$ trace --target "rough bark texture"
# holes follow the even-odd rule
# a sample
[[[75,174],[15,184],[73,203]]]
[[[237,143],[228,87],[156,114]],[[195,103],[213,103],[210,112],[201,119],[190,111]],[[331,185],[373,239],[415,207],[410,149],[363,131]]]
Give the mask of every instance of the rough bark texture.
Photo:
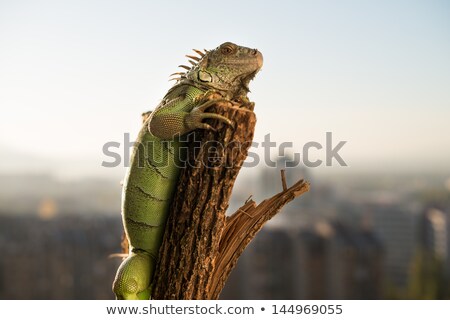
[[[217,299],[230,273],[244,249],[266,222],[270,219],[287,203],[308,190],[308,183],[300,181],[258,205],[251,199],[229,218],[225,214],[231,194],[232,188],[252,142],[256,118],[253,112],[253,104],[237,104],[233,107],[215,106],[216,112],[234,120],[234,128],[215,122],[211,122],[214,127],[218,128],[217,132],[211,131],[200,131],[190,135],[189,160],[190,165],[182,170],[177,191],[171,209],[162,246],[160,250],[159,260],[153,283],[152,299]]]

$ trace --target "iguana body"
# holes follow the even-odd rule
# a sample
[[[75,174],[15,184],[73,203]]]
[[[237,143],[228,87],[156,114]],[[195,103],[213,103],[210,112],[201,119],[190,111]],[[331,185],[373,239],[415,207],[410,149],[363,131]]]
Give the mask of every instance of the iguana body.
[[[230,120],[218,114],[205,112],[211,105],[233,99],[242,99],[246,97],[250,81],[262,66],[262,54],[256,50],[238,46],[228,42],[204,54],[197,50],[201,58],[187,56],[198,61],[198,63],[192,61],[193,66],[185,73],[178,73],[180,77],[175,85],[170,89],[161,102],[145,122],[139,134],[132,154],[130,166],[124,181],[122,199],[122,212],[124,227],[130,246],[129,255],[120,266],[113,284],[113,289],[118,299],[150,299],[150,285],[156,265],[171,201],[178,181],[180,164],[180,136],[196,129],[215,129],[202,121],[209,118],[232,124]],[[223,99],[207,100],[209,94],[217,94]]]

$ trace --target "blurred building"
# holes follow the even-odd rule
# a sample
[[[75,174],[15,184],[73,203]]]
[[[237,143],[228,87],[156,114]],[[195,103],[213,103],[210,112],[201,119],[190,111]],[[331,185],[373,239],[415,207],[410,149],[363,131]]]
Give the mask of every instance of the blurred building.
[[[448,247],[449,243],[448,234],[448,215],[442,211],[435,208],[428,208],[422,215],[420,219],[419,232],[419,246],[423,248],[427,252],[444,261],[448,262]]]
[[[450,295],[448,248],[448,217],[446,213],[433,207],[429,207],[423,211],[419,218],[418,232],[419,234],[413,262],[411,266],[411,277],[408,289],[408,295],[413,299],[448,299]]]
[[[324,222],[316,223],[313,230],[304,230],[299,233],[297,242],[299,249],[299,260],[302,267],[298,269],[298,280],[297,287],[299,291],[297,297],[301,299],[380,299],[382,295],[382,286],[383,250],[380,242],[372,232],[353,228],[337,223]]]
[[[447,219],[447,249],[445,265],[446,267],[446,272],[449,280],[450,278],[450,207],[449,207],[443,212],[445,212]]]
[[[384,263],[385,276],[389,284],[401,289],[405,289],[407,287],[410,274],[412,260],[414,256],[417,242],[418,230],[418,213],[410,211],[398,205],[384,204],[377,203],[367,205],[366,209],[370,214],[372,227],[375,234],[382,242],[386,249]]]

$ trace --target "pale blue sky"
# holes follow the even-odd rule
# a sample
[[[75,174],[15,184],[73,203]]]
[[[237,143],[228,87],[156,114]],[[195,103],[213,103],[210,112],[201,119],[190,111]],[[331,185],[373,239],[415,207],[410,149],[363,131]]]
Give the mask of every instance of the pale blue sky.
[[[255,101],[258,120],[255,140],[260,142],[267,132],[277,142],[294,141],[294,150],[300,152],[304,143],[312,140],[324,143],[326,131],[332,131],[335,139],[348,141],[341,153],[350,168],[333,168],[345,172],[367,168],[383,170],[450,170],[450,4],[446,1],[280,1],[263,3],[259,1],[77,1],[0,1],[0,151],[14,155],[51,161],[59,174],[69,172],[108,175],[113,171],[101,167],[103,144],[108,141],[122,141],[123,133],[128,131],[134,137],[139,129],[141,112],[154,108],[171,84],[167,80],[169,75],[187,60],[183,57],[193,48],[213,48],[226,41],[260,49],[264,55],[264,68],[251,85],[251,99]],[[123,169],[116,169],[113,174],[123,174]]]

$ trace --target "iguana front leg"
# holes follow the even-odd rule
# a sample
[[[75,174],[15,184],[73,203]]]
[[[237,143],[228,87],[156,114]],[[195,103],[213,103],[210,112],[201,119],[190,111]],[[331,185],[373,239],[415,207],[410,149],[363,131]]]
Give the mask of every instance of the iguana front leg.
[[[232,106],[231,102],[225,99],[214,99],[199,104],[193,107],[191,111],[166,112],[162,113],[155,112],[148,121],[148,129],[151,134],[161,139],[171,139],[177,135],[182,135],[197,129],[201,129],[216,130],[210,125],[202,121],[205,119],[216,119],[229,125],[233,125],[231,120],[221,115],[209,112],[205,112],[205,110],[214,105],[220,105],[226,107]],[[179,103],[181,103],[180,98],[176,98],[163,107],[164,110],[170,110],[172,105]]]

